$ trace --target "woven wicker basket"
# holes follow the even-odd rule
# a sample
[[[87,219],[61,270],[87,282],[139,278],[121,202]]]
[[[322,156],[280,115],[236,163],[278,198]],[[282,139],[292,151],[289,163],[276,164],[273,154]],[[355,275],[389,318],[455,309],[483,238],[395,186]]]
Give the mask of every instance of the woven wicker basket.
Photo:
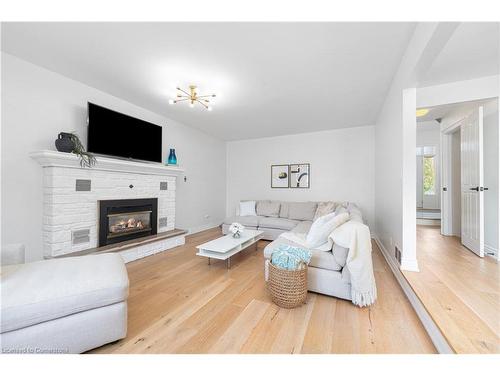
[[[299,306],[305,303],[307,295],[307,266],[305,263],[301,269],[292,271],[279,268],[275,266],[268,260],[269,279],[268,277],[267,287],[274,303],[281,307],[291,309]]]

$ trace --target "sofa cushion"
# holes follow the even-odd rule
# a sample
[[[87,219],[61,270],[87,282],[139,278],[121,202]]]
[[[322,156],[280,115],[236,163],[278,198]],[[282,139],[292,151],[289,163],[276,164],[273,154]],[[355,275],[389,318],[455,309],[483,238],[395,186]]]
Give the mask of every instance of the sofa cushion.
[[[320,268],[328,270],[338,271],[342,269],[342,266],[338,264],[333,256],[331,251],[327,252],[323,251],[311,249],[311,260],[309,266],[312,267]]]
[[[349,211],[342,205],[338,205],[335,211],[335,213],[338,215],[345,213],[349,213]]]
[[[363,223],[362,214],[360,210],[356,204],[352,203],[349,202],[347,205],[347,211],[348,211],[350,215],[350,219],[357,222]]]
[[[7,332],[72,314],[120,302],[126,300],[128,295],[128,276],[123,260],[119,254],[111,253],[41,261],[26,264],[21,266],[7,266],[7,272],[2,273],[1,333]],[[8,267],[15,267],[14,272],[9,272]]]
[[[314,221],[323,216],[325,216],[331,213],[335,212],[335,209],[337,205],[337,202],[319,202],[314,216],[313,221]]]
[[[258,201],[256,207],[256,211],[257,215],[261,216],[272,217],[278,218],[279,216],[281,203],[277,201]]]
[[[284,218],[288,218],[289,206],[289,202],[281,202],[280,207],[279,217]]]
[[[291,231],[291,232],[299,234],[303,234],[306,235],[309,231],[311,227],[313,222],[311,221],[299,221],[299,222]]]
[[[290,202],[288,210],[288,218],[295,220],[313,220],[317,207],[317,203],[313,202]]]
[[[224,220],[224,224],[228,224],[229,225],[235,222],[239,223],[245,226],[246,227],[257,227],[259,224],[259,220],[263,218],[262,217],[256,216],[230,216],[232,217],[228,217]]]
[[[317,250],[311,249],[307,249],[311,251],[311,260],[308,267],[313,267],[320,268],[328,270],[338,271],[342,269],[342,266],[338,264],[333,256],[332,251],[328,252]],[[265,258],[270,259],[273,251],[281,245],[284,244],[292,246],[298,246],[297,244],[284,238],[281,237],[267,245],[264,250],[264,254]]]
[[[336,263],[343,267],[346,265],[346,262],[349,250],[337,244],[333,244],[332,253],[335,259]]]
[[[264,217],[261,217],[259,221],[259,228],[269,228],[280,229],[289,231],[296,227],[299,222],[300,221],[282,218]]]

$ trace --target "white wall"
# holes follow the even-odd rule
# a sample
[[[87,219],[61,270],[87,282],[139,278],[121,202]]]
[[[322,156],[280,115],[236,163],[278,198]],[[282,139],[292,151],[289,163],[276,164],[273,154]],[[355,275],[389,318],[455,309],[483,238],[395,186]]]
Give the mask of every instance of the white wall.
[[[374,126],[367,126],[293,135],[227,142],[227,206],[228,214],[234,214],[239,201],[246,199],[266,199],[296,201],[324,201],[331,200],[355,202],[359,205],[368,224],[374,223]],[[271,189],[270,184],[271,164],[289,164],[292,163],[311,163],[310,189]]]
[[[176,227],[196,230],[220,224],[225,216],[225,143],[204,133],[141,108],[133,104],[2,52],[2,172],[2,244],[20,242],[27,246],[27,260],[41,259],[42,253],[42,168],[28,156],[30,151],[45,149],[55,149],[54,141],[60,131],[76,131],[86,145],[86,102],[90,101],[104,106],[163,126],[163,156],[165,160],[169,147],[175,147],[179,162],[186,170],[187,182],[180,180],[177,185]]]
[[[394,256],[394,246],[397,245],[402,250],[401,268],[409,270],[418,270],[418,265],[416,261],[415,238],[416,217],[415,212],[416,164],[415,159],[416,129],[416,120],[415,116],[416,102],[415,88],[417,80],[416,75],[418,64],[428,44],[438,27],[437,23],[418,24],[412,37],[388,92],[383,106],[377,118],[375,129],[375,232],[382,245],[388,252],[388,256]]]

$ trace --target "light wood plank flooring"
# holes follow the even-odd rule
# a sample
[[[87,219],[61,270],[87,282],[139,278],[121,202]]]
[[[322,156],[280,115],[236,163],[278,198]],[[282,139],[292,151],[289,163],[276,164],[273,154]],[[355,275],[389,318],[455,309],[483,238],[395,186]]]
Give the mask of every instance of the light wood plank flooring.
[[[460,241],[457,237],[441,236],[439,227],[417,226],[417,257],[419,264],[420,272],[402,272],[445,337],[452,348],[458,353],[500,353],[500,265],[490,257],[480,258],[461,245]]]
[[[378,299],[375,305],[369,308],[357,308],[347,301],[310,292],[305,306],[291,310],[281,309],[272,303],[265,287],[263,271],[263,249],[269,242],[263,241],[232,258],[232,268],[227,270],[223,261],[213,261],[209,267],[206,259],[195,256],[195,246],[221,235],[219,228],[189,236],[184,246],[127,264],[130,281],[128,332],[127,338],[92,351],[92,353],[434,353],[435,349],[376,245],[374,244],[374,267],[378,290]]]

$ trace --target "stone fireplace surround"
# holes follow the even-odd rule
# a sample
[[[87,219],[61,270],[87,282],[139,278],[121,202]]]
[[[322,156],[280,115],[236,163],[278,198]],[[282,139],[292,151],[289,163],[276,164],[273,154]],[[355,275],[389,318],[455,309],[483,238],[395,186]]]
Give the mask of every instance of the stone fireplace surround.
[[[45,258],[53,258],[99,247],[99,201],[106,200],[157,198],[157,234],[173,231],[175,227],[175,202],[176,180],[184,171],[178,167],[165,166],[161,164],[132,161],[97,156],[97,165],[92,168],[81,168],[78,157],[74,154],[45,150],[33,152],[29,155],[43,167],[43,245]],[[184,244],[184,234],[162,238],[132,247],[128,246],[126,251],[120,252],[125,261],[133,260]]]

